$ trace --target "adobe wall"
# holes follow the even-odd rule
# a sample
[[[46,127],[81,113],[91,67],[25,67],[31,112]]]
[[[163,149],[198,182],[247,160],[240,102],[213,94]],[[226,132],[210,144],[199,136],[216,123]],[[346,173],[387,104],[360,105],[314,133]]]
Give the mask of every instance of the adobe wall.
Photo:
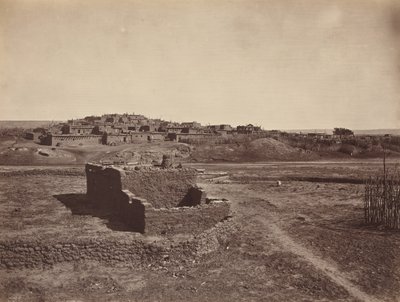
[[[151,170],[127,171],[123,177],[121,178],[122,188],[130,191],[135,195],[145,199],[156,208],[168,208],[178,206],[187,196],[190,189],[196,185],[197,175],[196,171],[193,169],[155,169]]]
[[[139,132],[120,134],[106,134],[104,144],[120,144],[129,143],[142,142],[158,140],[162,140],[166,137],[163,133],[153,132],[147,132],[141,131],[143,132]]]
[[[141,134],[142,135],[137,134],[134,140],[131,134],[107,134],[105,135],[106,141],[105,139],[105,144],[117,144],[131,143],[134,141],[140,142],[141,141],[147,141],[147,135]]]
[[[87,187],[87,196],[89,200],[100,208],[104,208],[110,210],[114,212],[118,212],[120,208],[120,202],[122,190],[121,177],[124,171],[111,167],[105,167],[98,165],[87,164],[85,168],[86,173]]]
[[[42,133],[36,132],[26,132],[25,134],[25,138],[29,140],[39,141],[39,137],[43,134]]]
[[[156,133],[155,132],[151,133],[151,140],[165,140],[166,135],[164,134],[166,133],[158,133],[160,132]]]
[[[94,145],[101,144],[102,140],[102,136],[100,135],[71,135],[67,134],[69,135],[51,135],[51,137],[49,143],[51,145],[57,145],[58,142],[62,145],[74,145],[83,144],[87,145],[90,144]]]
[[[197,174],[194,169],[163,169],[133,170],[127,171],[113,167],[104,167],[100,165],[90,164],[86,164],[87,184],[87,193],[90,200],[93,200],[104,205],[110,201],[115,200],[122,190],[128,190],[138,197],[145,199],[156,208],[168,208],[177,206],[188,197],[190,189],[196,185]]]
[[[207,229],[211,228],[228,217],[230,212],[230,202],[223,200],[215,200],[200,204],[200,198],[197,206],[188,206],[168,208],[155,208],[144,199],[137,197],[127,190],[123,190],[121,198],[118,202],[122,221],[134,231],[149,234],[170,234],[185,233],[198,234]],[[196,195],[204,197],[206,194],[198,194]]]

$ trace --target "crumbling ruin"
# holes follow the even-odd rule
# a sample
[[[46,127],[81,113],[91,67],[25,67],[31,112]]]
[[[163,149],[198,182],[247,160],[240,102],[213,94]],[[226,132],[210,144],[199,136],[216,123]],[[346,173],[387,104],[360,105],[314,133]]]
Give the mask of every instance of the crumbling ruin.
[[[230,208],[230,203],[226,200],[207,198],[206,193],[196,185],[197,173],[195,169],[181,168],[171,168],[114,166],[106,166],[88,163],[86,167],[87,183],[87,196],[90,202],[96,207],[118,215],[123,223],[135,232],[152,234],[199,233],[212,227],[229,216]]]
[[[131,267],[156,268],[170,264],[174,266],[180,261],[191,263],[197,258],[215,251],[229,242],[232,234],[238,231],[238,227],[232,218],[225,219],[229,214],[229,202],[224,200],[212,200],[206,197],[205,192],[196,186],[196,171],[192,169],[165,168],[148,166],[138,166],[134,167],[88,164],[86,168],[87,178],[87,196],[83,195],[85,189],[84,172],[82,168],[56,168],[1,171],[2,176],[15,182],[26,179],[24,188],[30,188],[33,183],[42,182],[42,190],[23,190],[26,195],[13,196],[9,203],[18,210],[20,205],[24,204],[23,217],[31,217],[30,222],[21,227],[21,216],[20,210],[14,215],[7,218],[11,225],[3,223],[2,227],[5,231],[0,234],[0,269],[47,268],[59,263],[73,263],[79,265],[84,261],[97,261],[106,265],[127,265]],[[53,184],[47,180],[53,179],[64,187],[53,196],[45,193],[53,193]],[[51,219],[41,219],[42,208]],[[3,187],[0,193],[11,191]],[[9,198],[3,193],[3,201]],[[29,199],[37,202],[24,203]],[[39,230],[32,235],[31,229]]]

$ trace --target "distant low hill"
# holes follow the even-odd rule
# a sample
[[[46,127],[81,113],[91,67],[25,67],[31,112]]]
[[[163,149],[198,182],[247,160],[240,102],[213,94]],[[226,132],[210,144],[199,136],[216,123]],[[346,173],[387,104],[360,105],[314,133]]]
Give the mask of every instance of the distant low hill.
[[[369,129],[359,130],[349,129],[353,131],[355,135],[382,135],[386,134],[395,135],[400,135],[400,129]],[[322,133],[331,134],[333,133],[333,129],[299,129],[295,130],[283,130],[289,133],[300,133],[298,132],[305,133]]]
[[[60,121],[14,121],[16,120],[10,121],[1,121],[0,119],[0,129],[3,128],[28,128],[47,127],[52,124],[62,122]]]
[[[333,133],[333,129],[294,129],[290,130],[282,130],[282,131],[290,133],[322,133],[331,134]]]
[[[400,129],[371,129],[369,130],[354,130],[354,133],[357,135],[382,135],[386,134],[395,135],[400,135]]]
[[[207,144],[207,143],[195,145],[191,154],[192,159],[198,162],[222,161],[235,162],[245,162],[268,161],[286,161],[315,160],[320,158],[316,153],[310,152],[290,146],[290,145],[272,138],[259,138],[247,141],[239,141],[223,144]]]

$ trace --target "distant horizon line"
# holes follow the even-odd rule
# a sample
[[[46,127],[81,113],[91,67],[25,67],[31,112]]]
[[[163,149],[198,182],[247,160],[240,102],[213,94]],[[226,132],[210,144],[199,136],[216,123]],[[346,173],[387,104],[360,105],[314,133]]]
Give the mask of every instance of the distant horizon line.
[[[352,128],[346,127],[339,126],[335,127],[330,127],[302,128],[271,128],[266,130],[272,130],[293,131],[302,131],[309,130],[307,131],[324,130],[332,130],[339,127],[342,128],[347,128],[353,131],[368,131],[389,130],[400,130],[400,128],[356,128]],[[65,122],[71,119],[63,120],[62,119],[56,120],[37,119],[27,120],[22,120],[12,119],[4,120],[0,119],[0,122]],[[263,128],[265,127],[260,126]],[[202,124],[201,121],[200,124]],[[206,125],[209,123],[205,124]]]

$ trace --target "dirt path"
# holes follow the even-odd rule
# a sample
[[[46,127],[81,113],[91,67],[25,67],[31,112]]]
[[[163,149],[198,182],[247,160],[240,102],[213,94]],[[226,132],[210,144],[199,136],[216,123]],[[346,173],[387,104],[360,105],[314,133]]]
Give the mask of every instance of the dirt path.
[[[296,242],[285,232],[279,228],[277,224],[273,222],[273,218],[269,217],[263,217],[258,214],[255,218],[258,222],[262,223],[268,230],[270,234],[284,249],[300,257],[305,261],[310,264],[318,270],[322,272],[338,285],[346,289],[349,294],[358,300],[368,302],[376,302],[383,301],[375,298],[362,291],[355,285],[341,272],[338,269],[335,265],[330,263],[319,257],[307,248]]]

